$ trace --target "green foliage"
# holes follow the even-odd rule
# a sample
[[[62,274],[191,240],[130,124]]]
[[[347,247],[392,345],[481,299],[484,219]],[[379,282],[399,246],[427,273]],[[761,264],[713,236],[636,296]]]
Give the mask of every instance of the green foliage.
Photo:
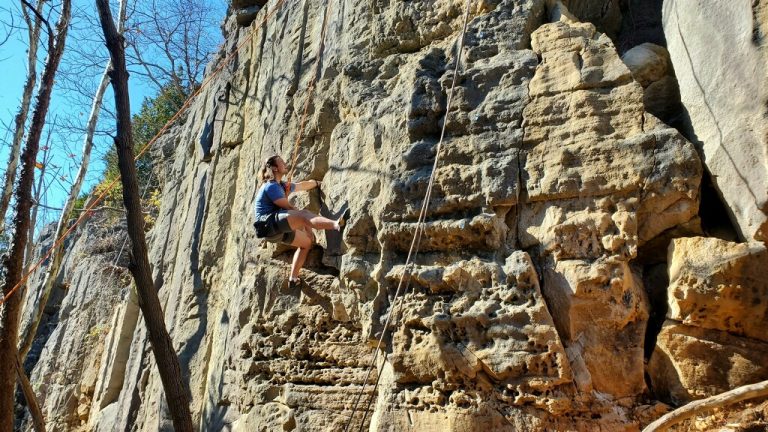
[[[72,210],[68,216],[69,220],[78,218],[82,212],[80,210],[84,209],[90,195],[89,193],[82,193],[75,201],[73,205]]]
[[[146,98],[142,103],[140,111],[132,116],[133,140],[133,148],[134,154],[138,154],[145,145],[152,139],[183,105],[188,96],[184,88],[174,83],[168,83],[154,98]],[[122,202],[122,186],[119,180],[120,175],[116,148],[112,147],[104,157],[105,167],[103,180],[96,185],[92,194],[99,197],[113,181],[117,183],[108,193],[104,199],[104,205],[115,207],[120,207]],[[154,162],[150,156],[146,154],[136,161],[137,178],[141,192],[148,188],[148,194],[158,189],[156,184],[148,185],[154,166]]]

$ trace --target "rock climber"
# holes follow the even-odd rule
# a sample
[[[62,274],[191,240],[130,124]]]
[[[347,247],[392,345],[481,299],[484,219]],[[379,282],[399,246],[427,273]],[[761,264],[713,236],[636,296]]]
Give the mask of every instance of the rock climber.
[[[289,280],[289,286],[297,285],[300,281],[299,274],[305,260],[314,241],[314,235],[311,229],[334,230],[341,230],[347,215],[343,215],[337,221],[323,217],[306,210],[297,209],[290,204],[287,197],[291,192],[306,191],[319,187],[321,183],[315,179],[293,183],[282,182],[283,177],[288,171],[286,164],[279,155],[273,155],[267,158],[260,171],[260,179],[262,184],[256,196],[255,207],[257,237],[265,239],[270,242],[286,244],[297,248],[294,253]]]

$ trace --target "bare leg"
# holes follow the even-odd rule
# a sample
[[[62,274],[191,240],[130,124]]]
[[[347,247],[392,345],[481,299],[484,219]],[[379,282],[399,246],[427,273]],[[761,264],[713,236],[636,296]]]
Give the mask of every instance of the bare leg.
[[[294,254],[291,269],[290,280],[294,280],[298,279],[300,271],[305,261],[312,244],[312,239],[303,229],[295,230],[295,237],[291,245],[297,247],[297,249]]]
[[[297,230],[303,227],[310,228],[328,230],[335,230],[339,229],[337,221],[320,216],[305,210],[288,210],[288,222],[292,229]]]

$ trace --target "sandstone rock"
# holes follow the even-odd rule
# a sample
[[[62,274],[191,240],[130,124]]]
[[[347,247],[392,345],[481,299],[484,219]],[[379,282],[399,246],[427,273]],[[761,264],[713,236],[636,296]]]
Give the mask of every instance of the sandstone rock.
[[[768,356],[768,344],[756,340],[731,335],[725,332],[684,325],[668,319],[663,327],[648,366],[651,382],[656,395],[676,405],[715,395],[736,387],[768,379],[768,366],[765,361]]]
[[[645,43],[634,47],[623,54],[621,58],[630,70],[634,79],[638,81],[644,88],[656,81],[660,80],[668,74],[670,65],[669,54],[665,48],[655,44],[649,43]]]
[[[265,28],[256,28],[265,9],[246,27],[238,27],[236,14],[224,23],[227,40],[207,70],[209,74],[242,42],[243,48],[192,104],[188,112],[160,142],[162,204],[151,242],[150,256],[168,324],[191,393],[193,418],[202,430],[342,430],[351,417],[353,429],[389,430],[636,430],[657,409],[636,405],[643,391],[642,344],[647,308],[633,261],[642,247],[696,221],[701,166],[692,145],[643,109],[644,92],[617,54],[610,39],[560,8],[561,21],[544,25],[545,0],[486,0],[473,4],[452,107],[446,112],[464,3],[459,1],[344,2],[332,4],[323,51],[318,51],[325,9],[319,0],[287,0]],[[139,319],[132,332],[128,303],[114,302],[99,313],[99,323],[115,318],[103,355],[94,350],[87,367],[100,373],[66,375],[48,381],[62,399],[50,399],[50,416],[77,420],[88,409],[93,430],[165,431],[171,424],[146,332]],[[319,232],[301,275],[305,284],[290,288],[285,280],[292,250],[257,241],[251,224],[257,172],[264,157],[276,152],[288,159],[298,141],[295,181],[310,177],[322,181],[323,189],[294,197],[293,204],[333,216],[348,208],[352,215],[341,237]],[[399,299],[394,297],[419,215],[443,124],[446,130],[420,251],[415,257],[412,284]],[[85,364],[79,341],[60,342],[61,359],[46,359],[41,365]],[[370,413],[352,409],[358,394],[372,401]],[[373,347],[383,333],[384,341],[372,371]],[[83,298],[87,283],[75,285],[72,299]],[[298,133],[305,102],[308,114],[302,137]],[[307,91],[319,63],[315,92]],[[394,322],[385,334],[384,323],[391,316]],[[56,334],[67,333],[70,320]]]
[[[606,210],[613,206],[628,209],[630,218],[636,222],[625,227],[630,231],[621,237],[630,239],[637,235],[636,244],[642,244],[664,231],[695,218],[701,170],[694,148],[677,133],[643,112],[643,90],[632,78],[609,40],[595,31],[590,24],[572,23],[565,20],[543,26],[532,35],[533,48],[542,55],[542,63],[531,82],[531,101],[524,110],[525,137],[524,196],[531,202],[571,199],[584,201],[586,197],[608,196]]]
[[[681,99],[689,117],[686,134],[698,147],[716,186],[731,214],[732,220],[745,240],[768,240],[768,152],[768,131],[765,120],[768,96],[766,68],[767,62],[765,48],[760,48],[753,43],[753,29],[760,28],[759,15],[754,17],[751,2],[730,2],[720,5],[698,0],[693,2],[681,1],[668,1],[664,3],[664,28],[671,58],[680,86]]]
[[[622,59],[630,70],[634,79],[639,82],[644,89],[643,103],[647,112],[670,124],[677,123],[676,119],[682,109],[678,84],[673,70],[668,51],[664,47],[651,43],[644,43],[632,48],[623,54]]]
[[[584,390],[593,389],[619,397],[640,393],[645,387],[642,370],[644,329],[648,318],[648,305],[639,276],[624,261],[604,260],[593,262],[570,260],[558,262],[553,269],[546,269],[544,275],[544,295],[553,314],[554,321],[567,349],[570,361],[579,365],[574,371],[576,383]]]
[[[682,106],[680,102],[680,93],[677,78],[673,75],[667,75],[659,80],[651,83],[644,89],[644,98],[643,100],[646,111],[668,123],[677,123],[677,118],[682,110]]]
[[[112,317],[119,307],[125,303],[130,294],[130,282],[128,270],[123,266],[128,259],[125,255],[118,257],[117,252],[124,237],[100,226],[112,218],[96,214],[97,223],[82,229],[81,236],[70,243],[57,289],[55,289],[47,308],[49,315],[38,331],[38,339],[27,360],[34,365],[30,378],[45,417],[47,430],[89,430],[88,418],[99,411],[97,389],[102,387],[103,373],[101,369],[104,353],[108,351],[106,341],[114,330],[111,325]],[[40,298],[36,285],[27,292],[27,299],[32,306]],[[42,283],[43,266],[34,279]],[[25,323],[29,321],[32,308],[27,307]],[[117,394],[113,392],[112,397],[116,398]]]
[[[697,191],[701,175],[701,167],[693,147],[678,134],[644,112],[642,87],[633,79],[610,41],[590,24],[575,23],[564,12],[558,22],[542,26],[532,36],[532,47],[543,58],[530,85],[532,99],[524,111],[525,137],[524,204],[519,214],[518,230],[522,247],[539,247],[544,276],[543,290],[573,369],[574,380],[580,390],[587,392],[594,390],[619,398],[643,392],[643,342],[648,312],[647,301],[638,272],[630,268],[629,261],[636,257],[638,248],[666,230],[688,223],[697,213]]]
[[[414,282],[428,286],[437,296],[417,291],[405,298],[403,324],[394,335],[392,359],[394,378],[399,384],[420,383],[424,386],[440,378],[447,387],[452,383],[477,380],[498,383],[491,396],[515,404],[532,404],[558,413],[569,406],[566,400],[556,398],[548,392],[570,381],[570,370],[562,347],[538,287],[538,277],[527,254],[523,252],[515,252],[507,260],[504,266],[476,261],[468,263],[458,263],[443,270],[439,268],[420,268]],[[396,278],[400,272],[396,269],[389,277]],[[544,391],[550,397],[540,397]]]
[[[104,423],[105,418],[97,418],[100,411],[116,401],[123,386],[132,338],[139,316],[139,310],[135,291],[131,290],[125,301],[115,311],[109,326],[110,331],[106,338],[103,353],[98,371],[98,376],[93,393],[93,403],[96,409],[91,410],[89,423],[94,424]]]
[[[530,408],[538,408],[554,414],[563,413],[571,408],[571,375],[567,358],[539,289],[538,277],[526,252],[518,251],[509,256],[503,265],[475,259],[445,267],[433,266],[417,266],[413,279],[414,292],[405,296],[401,322],[393,336],[393,351],[382,381],[394,383],[393,389],[379,395],[378,402],[392,408],[379,414],[372,424],[376,430],[385,430],[400,424],[412,430],[434,430],[441,425],[462,425],[470,429],[494,425],[501,430],[510,430],[509,422],[536,422],[534,412]],[[404,269],[396,266],[386,277],[398,281]],[[510,417],[501,410],[503,406],[519,408],[519,413]],[[418,412],[440,414],[431,420]]]
[[[621,26],[623,19],[620,7],[620,3],[612,0],[564,0],[563,2],[570,12],[574,14],[581,21],[592,23],[602,32],[607,34],[614,39]]]
[[[669,246],[669,273],[670,283],[668,291],[669,312],[668,317],[688,325],[719,330],[768,342],[768,278],[766,271],[768,256],[765,245],[761,243],[734,243],[714,238],[695,237],[675,239]]]
[[[238,24],[242,26],[246,26],[250,24],[254,19],[261,8],[261,6],[257,5],[253,5],[240,9],[236,12],[237,14],[237,20]]]
[[[246,8],[254,6],[262,7],[266,4],[266,0],[231,0],[231,6],[236,9],[241,8]]]
[[[537,201],[523,207],[520,216],[520,241],[524,248],[540,245],[546,253],[551,254],[558,260],[580,259],[591,260],[606,256],[622,256],[628,259],[637,255],[637,219],[636,212],[638,204],[636,199],[617,199],[611,196],[570,200],[559,200]]]

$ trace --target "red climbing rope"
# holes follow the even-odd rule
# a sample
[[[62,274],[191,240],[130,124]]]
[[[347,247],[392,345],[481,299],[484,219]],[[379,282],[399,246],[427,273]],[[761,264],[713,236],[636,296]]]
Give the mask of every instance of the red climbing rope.
[[[348,432],[374,365],[393,316],[399,313],[403,301],[398,304],[398,299],[405,281],[405,290],[407,290],[411,269],[413,268],[413,261],[418,253],[422,236],[424,231],[424,223],[432,191],[445,133],[449,113],[460,66],[462,50],[468,22],[471,0],[466,0],[462,31],[457,42],[456,61],[452,82],[446,105],[446,113],[439,140],[437,144],[435,157],[424,200],[421,208],[414,236],[406,260],[405,266],[396,290],[392,305],[392,310],[388,315],[381,333],[365,378],[355,401],[352,412],[344,430]],[[380,380],[381,375],[386,359],[386,352],[381,368],[377,370],[377,375],[373,391],[366,405],[363,418],[358,429],[362,431]]]
[[[294,145],[294,149],[291,162],[291,168],[288,174],[287,179],[286,188],[289,188],[296,168],[298,153],[303,135],[308,113],[309,106],[313,96],[316,83],[320,73],[320,69],[322,62],[322,56],[324,49],[324,42],[328,26],[332,0],[327,0],[326,7],[324,14],[323,21],[318,49],[317,59],[314,72],[307,90],[308,95],[305,101],[298,134]],[[286,197],[288,194],[288,189],[286,189]]]
[[[239,53],[243,46],[251,40],[258,30],[262,28],[269,18],[283,6],[285,0],[277,0],[271,11],[265,14],[262,20],[250,35],[237,45],[235,49],[224,58],[216,69],[208,76],[197,90],[190,96],[176,113],[147,144],[146,143],[133,159],[137,160],[143,156],[150,147],[191,104],[192,100],[208,86],[214,77],[218,75],[228,63],[234,59],[235,55]],[[34,271],[38,269],[64,241],[73,230],[92,214],[94,209],[117,184],[119,178],[115,178],[102,192],[82,213],[72,226],[50,247],[46,253],[36,264],[32,266],[22,278],[0,301],[1,306],[24,285]]]

